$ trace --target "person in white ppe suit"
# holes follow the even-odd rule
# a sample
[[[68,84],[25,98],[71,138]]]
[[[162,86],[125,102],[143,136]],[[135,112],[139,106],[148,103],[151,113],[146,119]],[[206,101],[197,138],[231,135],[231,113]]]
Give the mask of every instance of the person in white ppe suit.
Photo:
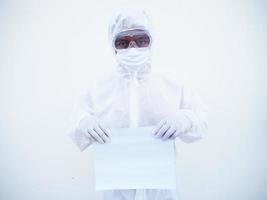
[[[93,87],[86,92],[82,99],[81,108],[81,115],[76,126],[70,131],[69,135],[78,147],[82,151],[95,142],[104,143],[109,142],[112,138],[109,133],[109,128],[128,127],[154,126],[154,135],[160,139],[179,139],[187,143],[193,142],[202,138],[206,135],[208,129],[206,115],[206,106],[201,102],[200,98],[183,84],[176,80],[171,80],[153,72],[151,65],[151,48],[153,44],[153,36],[150,19],[144,11],[130,11],[128,12],[121,12],[115,16],[109,27],[109,33],[110,43],[117,61],[117,69],[114,73],[103,79],[96,82]],[[157,189],[130,189],[128,190],[109,190],[104,192],[104,200],[110,200],[174,200],[178,198],[175,190]]]

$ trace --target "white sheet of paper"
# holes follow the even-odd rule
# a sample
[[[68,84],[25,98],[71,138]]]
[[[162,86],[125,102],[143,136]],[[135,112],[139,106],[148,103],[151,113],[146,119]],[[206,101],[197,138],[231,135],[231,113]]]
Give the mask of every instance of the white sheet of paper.
[[[111,142],[103,144],[95,143],[92,146],[94,161],[95,172],[96,190],[125,189],[175,189],[176,187],[175,147],[174,140],[169,140],[163,141],[162,139],[154,138],[152,134],[152,127],[141,127],[137,128],[121,128],[111,129]]]

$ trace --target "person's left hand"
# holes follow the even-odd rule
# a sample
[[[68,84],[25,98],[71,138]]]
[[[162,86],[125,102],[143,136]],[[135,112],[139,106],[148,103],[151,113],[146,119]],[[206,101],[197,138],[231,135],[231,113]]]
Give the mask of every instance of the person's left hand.
[[[178,136],[182,134],[190,128],[191,128],[192,124],[190,120],[181,114],[176,114],[178,115],[170,116],[169,116],[161,120],[156,126],[153,131],[153,133],[157,138],[161,138],[164,140],[170,139],[174,139]]]

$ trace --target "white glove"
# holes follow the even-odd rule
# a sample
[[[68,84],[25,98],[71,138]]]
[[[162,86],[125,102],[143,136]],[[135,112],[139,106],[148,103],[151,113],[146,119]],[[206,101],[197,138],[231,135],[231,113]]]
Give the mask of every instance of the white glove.
[[[178,136],[179,136],[183,134],[192,127],[192,122],[182,113],[178,113],[177,115],[169,116],[161,120],[156,126],[153,131],[153,135],[154,134],[156,138],[161,138],[164,140],[170,139],[174,139]]]
[[[80,122],[78,127],[80,131],[92,141],[102,143],[102,144],[110,141],[110,133],[108,129],[103,126],[100,122],[98,118],[89,116],[85,116]]]

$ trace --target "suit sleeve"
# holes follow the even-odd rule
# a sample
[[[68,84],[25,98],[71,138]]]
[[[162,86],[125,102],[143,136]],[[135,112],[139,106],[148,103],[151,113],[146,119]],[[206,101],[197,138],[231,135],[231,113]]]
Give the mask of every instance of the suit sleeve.
[[[84,134],[79,128],[79,122],[85,117],[90,117],[94,115],[93,109],[93,105],[91,96],[90,92],[87,91],[79,97],[74,106],[73,112],[71,115],[70,119],[69,130],[67,134],[74,143],[79,149],[81,152],[83,151],[92,144],[92,143],[91,139]]]
[[[191,127],[182,133],[179,137],[183,142],[190,143],[203,138],[206,137],[208,131],[207,110],[207,105],[203,103],[199,96],[195,93],[189,88],[182,85],[181,96],[180,113],[185,117],[191,122]]]

